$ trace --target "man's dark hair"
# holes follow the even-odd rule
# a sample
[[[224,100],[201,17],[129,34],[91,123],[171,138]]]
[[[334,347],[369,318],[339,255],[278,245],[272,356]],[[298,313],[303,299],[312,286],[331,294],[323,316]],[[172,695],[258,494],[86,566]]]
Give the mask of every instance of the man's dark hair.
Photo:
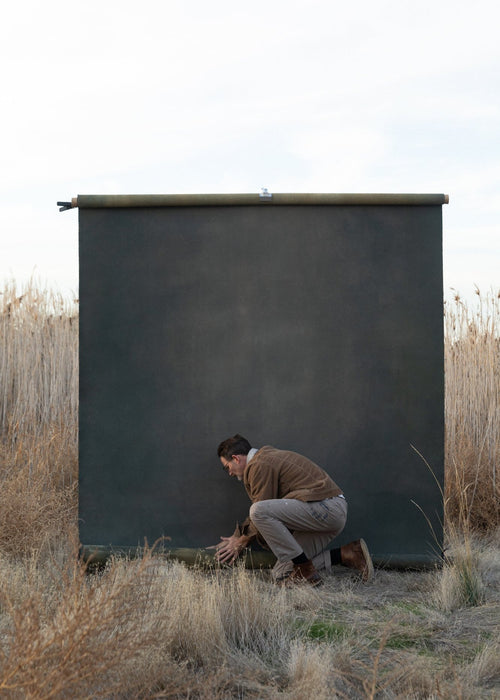
[[[247,439],[240,435],[236,434],[220,443],[217,451],[219,458],[223,457],[229,461],[233,455],[247,455],[251,449],[251,445]]]

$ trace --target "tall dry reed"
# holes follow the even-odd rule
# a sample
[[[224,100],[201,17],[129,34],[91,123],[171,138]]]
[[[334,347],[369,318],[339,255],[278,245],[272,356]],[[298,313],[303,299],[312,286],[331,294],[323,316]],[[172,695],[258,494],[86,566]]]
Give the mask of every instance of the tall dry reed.
[[[458,294],[445,305],[445,493],[447,524],[467,528],[484,530],[499,527],[500,521],[500,292],[483,295],[477,289],[477,305],[464,303]]]
[[[78,308],[76,302],[70,303],[60,295],[41,289],[32,283],[20,290],[12,283],[6,285],[0,295],[0,546],[3,551],[20,554],[50,546],[65,534],[75,536],[78,434]]]
[[[43,435],[54,426],[64,433],[75,444],[78,408],[78,309],[76,301],[70,302],[61,295],[39,288],[32,282],[19,291],[14,283],[6,284],[0,295],[0,428],[2,437],[15,439],[28,435],[36,437]]]

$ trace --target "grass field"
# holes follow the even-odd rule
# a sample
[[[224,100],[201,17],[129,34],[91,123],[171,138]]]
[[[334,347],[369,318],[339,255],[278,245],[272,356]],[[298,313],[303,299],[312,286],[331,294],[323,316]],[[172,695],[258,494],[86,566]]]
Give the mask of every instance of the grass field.
[[[77,562],[77,446],[78,306],[32,286],[21,292],[7,285],[0,298],[0,698],[422,698],[500,698],[500,492],[498,475],[500,448],[500,299],[496,294],[478,295],[477,305],[469,308],[458,297],[445,303],[446,450],[445,521],[448,560],[442,569],[426,572],[377,571],[374,583],[364,586],[347,570],[337,567],[321,589],[282,590],[271,585],[267,573],[241,569],[200,571],[157,558],[152,551],[137,561],[112,560],[100,574],[88,575]]]

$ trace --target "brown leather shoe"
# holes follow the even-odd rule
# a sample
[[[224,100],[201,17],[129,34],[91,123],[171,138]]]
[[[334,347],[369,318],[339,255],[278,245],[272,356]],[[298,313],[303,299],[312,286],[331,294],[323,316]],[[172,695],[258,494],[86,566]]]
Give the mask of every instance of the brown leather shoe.
[[[343,565],[357,570],[360,572],[362,579],[365,583],[372,580],[374,573],[373,565],[368,548],[364,540],[359,539],[341,547],[341,561]]]
[[[308,584],[315,587],[323,584],[323,582],[311,561],[309,561],[295,565],[291,573],[281,581],[281,585],[288,587],[299,584]]]

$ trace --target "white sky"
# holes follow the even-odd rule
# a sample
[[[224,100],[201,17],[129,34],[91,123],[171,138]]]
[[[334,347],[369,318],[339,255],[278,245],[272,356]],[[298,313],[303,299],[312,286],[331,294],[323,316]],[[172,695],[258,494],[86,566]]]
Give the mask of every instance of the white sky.
[[[89,0],[77,4],[71,0],[17,1],[2,8],[0,26],[0,75],[2,87],[0,181],[0,284],[11,278],[24,282],[34,273],[42,283],[67,293],[78,292],[77,210],[59,214],[56,202],[81,194],[237,192],[258,192],[263,185],[273,192],[425,192],[450,194],[450,204],[443,206],[445,297],[450,286],[471,297],[475,287],[500,289],[500,52],[498,4],[492,1],[404,0],[393,1],[279,0],[260,2],[181,0]]]

